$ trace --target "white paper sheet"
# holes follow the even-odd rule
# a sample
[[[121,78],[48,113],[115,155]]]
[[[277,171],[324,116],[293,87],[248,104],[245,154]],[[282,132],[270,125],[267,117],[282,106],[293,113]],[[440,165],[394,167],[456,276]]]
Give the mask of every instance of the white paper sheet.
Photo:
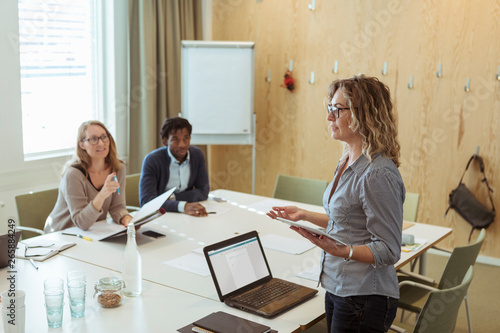
[[[269,234],[261,237],[261,241],[264,248],[297,255],[305,252],[315,247],[316,246],[307,240],[303,240],[290,238],[272,234]]]
[[[110,223],[106,221],[98,221],[87,230],[85,231],[77,227],[72,227],[64,230],[61,232],[80,235],[91,238],[93,240],[100,240],[105,238],[112,234],[125,229],[125,227],[114,222]]]
[[[176,268],[190,272],[202,276],[207,277],[205,276],[210,276],[210,272],[208,266],[204,257],[193,253],[188,254],[168,261],[163,262],[163,264]]]
[[[301,278],[308,279],[314,281],[318,281],[320,272],[320,267],[319,265],[315,265],[307,269],[296,274],[296,276]]]
[[[249,209],[254,209],[258,212],[265,213],[269,212],[274,206],[282,206],[295,205],[295,203],[283,200],[275,199],[265,199],[267,200],[260,201],[256,203],[249,205],[248,206]]]

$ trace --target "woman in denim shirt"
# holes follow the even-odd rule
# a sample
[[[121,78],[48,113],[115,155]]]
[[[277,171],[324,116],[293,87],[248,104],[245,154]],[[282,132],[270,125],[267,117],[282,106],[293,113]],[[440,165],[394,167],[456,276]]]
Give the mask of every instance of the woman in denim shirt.
[[[405,197],[405,188],[399,170],[400,147],[397,137],[397,125],[388,87],[377,79],[360,75],[349,79],[337,80],[331,83],[327,97],[329,126],[333,140],[344,142],[344,153],[338,164],[334,178],[325,191],[323,202],[326,214],[308,211],[294,206],[275,207],[267,214],[272,218],[281,217],[295,221],[306,220],[323,228],[348,246],[342,245],[326,237],[314,235],[301,228],[291,227],[297,232],[322,249],[320,282],[325,289],[325,311],[329,332],[386,332],[395,318],[399,293],[397,277],[394,265],[400,258],[403,214],[403,204]]]

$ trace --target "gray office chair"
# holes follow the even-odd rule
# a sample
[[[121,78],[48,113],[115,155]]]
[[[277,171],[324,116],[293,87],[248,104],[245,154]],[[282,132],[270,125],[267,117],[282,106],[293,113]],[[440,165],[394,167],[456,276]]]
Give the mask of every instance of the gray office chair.
[[[140,209],[139,196],[139,188],[140,172],[135,174],[131,174],[126,176],[126,183],[125,194],[126,206],[127,210],[131,211],[135,211]]]
[[[391,327],[391,330],[402,333],[406,332],[421,333],[451,333],[454,331],[459,309],[464,298],[466,297],[468,288],[473,278],[473,266],[470,265],[461,283],[453,287],[445,289],[437,289],[424,284],[420,284],[412,281],[405,281],[400,283],[400,288],[407,286],[414,288],[419,288],[428,291],[428,295],[413,327],[405,323],[395,321]]]
[[[47,218],[53,209],[56,203],[58,195],[58,188],[37,192],[31,192],[27,194],[19,195],[15,197],[19,220],[19,225],[17,229],[22,231],[22,238],[25,239],[37,236],[38,235],[44,234],[43,229]]]
[[[403,274],[398,274],[398,279],[400,283],[404,281],[411,281],[415,282],[439,289],[444,289],[456,287],[464,277],[469,267],[475,263],[485,238],[486,233],[485,229],[482,229],[475,243],[460,247],[455,247],[452,252],[440,280],[439,284],[435,282],[429,282],[428,278],[420,279],[417,273],[409,275]],[[400,289],[400,297],[398,305],[401,309],[419,313],[421,311],[430,292],[429,290],[417,286],[409,285],[403,285]],[[472,333],[472,326],[468,298],[467,293],[464,298],[465,300],[467,316],[469,328],[469,332]]]
[[[317,180],[279,174],[277,178],[274,190],[273,197],[275,198],[311,204],[318,205],[322,205],[322,200],[324,192],[328,184],[328,181]]]

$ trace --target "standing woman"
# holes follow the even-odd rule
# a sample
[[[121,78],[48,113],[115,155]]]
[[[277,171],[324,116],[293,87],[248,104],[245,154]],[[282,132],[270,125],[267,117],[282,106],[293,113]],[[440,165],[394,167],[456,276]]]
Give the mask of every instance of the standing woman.
[[[70,162],[66,165],[59,188],[58,198],[55,206],[45,224],[44,231],[48,233],[76,226],[83,230],[87,230],[97,221],[106,219],[108,212],[116,223],[121,223],[126,227],[132,218],[127,212],[125,200],[125,165],[117,156],[116,146],[113,138],[105,125],[98,121],[88,121],[81,124],[78,131],[76,154]]]
[[[281,217],[295,221],[306,220],[326,229],[327,232],[349,246],[341,245],[326,237],[318,237],[301,228],[292,228],[322,249],[320,281],[325,289],[325,311],[329,332],[386,332],[395,318],[399,293],[397,276],[394,265],[400,259],[405,188],[399,170],[400,146],[397,139],[397,125],[388,87],[375,78],[359,75],[352,78],[332,82],[327,95],[329,128],[333,139],[344,143],[344,153],[339,162],[333,180],[326,189],[323,199],[326,214],[308,211],[294,206],[275,207],[267,214],[272,218]]]

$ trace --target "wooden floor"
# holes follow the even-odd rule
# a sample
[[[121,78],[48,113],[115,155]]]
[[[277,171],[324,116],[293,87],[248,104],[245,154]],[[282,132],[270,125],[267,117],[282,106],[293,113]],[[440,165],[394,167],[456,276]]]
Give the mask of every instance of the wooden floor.
[[[493,333],[500,332],[500,311],[498,305],[500,298],[500,267],[480,263],[476,263],[475,268],[474,277],[469,289],[468,294],[471,311],[473,332],[480,333]],[[427,264],[427,276],[431,277],[439,281],[448,257],[429,253]],[[468,327],[465,306],[464,302],[460,308],[455,333],[468,333]],[[326,323],[322,321],[304,332],[311,333],[327,332]],[[417,315],[406,312],[404,322],[413,323]],[[396,318],[401,319],[400,310]]]

